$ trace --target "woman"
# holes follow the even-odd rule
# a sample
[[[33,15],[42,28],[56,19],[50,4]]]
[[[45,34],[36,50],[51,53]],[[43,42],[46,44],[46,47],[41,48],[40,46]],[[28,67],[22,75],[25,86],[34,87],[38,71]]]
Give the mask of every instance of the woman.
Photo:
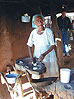
[[[38,58],[39,60],[40,61],[44,63],[46,67],[46,72],[44,74],[44,78],[47,77],[52,77],[50,76],[55,77],[56,76],[57,77],[59,73],[58,72],[58,68],[56,56],[54,49],[55,47],[54,41],[53,34],[51,30],[52,29],[46,28],[44,28],[43,23],[43,19],[42,15],[38,15],[40,14],[33,16],[32,22],[36,25],[37,28],[32,31],[30,35],[27,43],[29,51],[30,57],[33,61],[32,48],[34,44],[34,57]]]

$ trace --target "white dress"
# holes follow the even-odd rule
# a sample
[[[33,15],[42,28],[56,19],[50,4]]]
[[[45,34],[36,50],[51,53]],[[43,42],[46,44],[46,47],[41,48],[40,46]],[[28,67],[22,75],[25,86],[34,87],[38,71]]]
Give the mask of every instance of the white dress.
[[[30,35],[28,40],[27,45],[31,47],[34,45],[35,46],[34,51],[34,57],[39,58],[41,54],[42,54],[49,49],[51,45],[55,45],[52,31],[50,30],[52,29],[46,28],[43,34],[40,35],[38,34],[37,33],[38,30],[36,29],[33,30]],[[43,60],[44,63],[46,67],[46,72],[44,73],[44,77],[52,77],[50,76],[55,77],[59,75],[57,62],[56,55],[54,49],[49,53],[47,54]]]

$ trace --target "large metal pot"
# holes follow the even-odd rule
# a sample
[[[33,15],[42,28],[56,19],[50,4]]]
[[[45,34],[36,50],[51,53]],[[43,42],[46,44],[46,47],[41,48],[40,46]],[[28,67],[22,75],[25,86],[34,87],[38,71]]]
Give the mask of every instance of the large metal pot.
[[[38,60],[37,58],[35,63],[32,63],[30,60],[30,58],[19,58],[18,60],[17,58],[15,65],[16,69],[24,71],[27,70],[29,73],[34,74],[42,74],[46,72],[46,68],[44,64],[39,61]]]

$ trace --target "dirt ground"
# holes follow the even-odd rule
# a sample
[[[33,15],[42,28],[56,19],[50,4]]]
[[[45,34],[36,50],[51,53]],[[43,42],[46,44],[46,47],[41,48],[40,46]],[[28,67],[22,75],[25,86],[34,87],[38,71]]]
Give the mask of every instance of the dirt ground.
[[[65,56],[64,59],[64,67],[66,68],[70,68],[71,70],[74,66],[74,41],[70,41],[69,45],[70,44],[71,44],[70,57]],[[11,99],[11,98],[7,89],[6,85],[2,85],[0,82],[0,90],[1,88],[0,93],[0,99]]]
[[[70,41],[69,44],[71,44],[70,57],[65,56],[64,59],[64,67],[69,68],[70,68],[70,69],[74,67],[74,40],[72,41]]]

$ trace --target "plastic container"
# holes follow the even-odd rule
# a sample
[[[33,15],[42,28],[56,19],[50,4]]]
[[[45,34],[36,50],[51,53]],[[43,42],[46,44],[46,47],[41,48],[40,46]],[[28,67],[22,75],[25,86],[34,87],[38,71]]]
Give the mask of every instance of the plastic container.
[[[69,52],[69,48],[66,44],[65,46],[65,50],[67,54]]]
[[[41,75],[33,74],[32,75],[32,79],[40,79]]]
[[[7,74],[6,77],[7,82],[10,84],[14,84],[16,80],[18,74]]]
[[[60,69],[60,81],[63,83],[69,83],[70,79],[70,69],[65,68],[61,68],[63,69]]]
[[[21,16],[21,21],[24,22],[30,22],[30,17],[28,16]]]

